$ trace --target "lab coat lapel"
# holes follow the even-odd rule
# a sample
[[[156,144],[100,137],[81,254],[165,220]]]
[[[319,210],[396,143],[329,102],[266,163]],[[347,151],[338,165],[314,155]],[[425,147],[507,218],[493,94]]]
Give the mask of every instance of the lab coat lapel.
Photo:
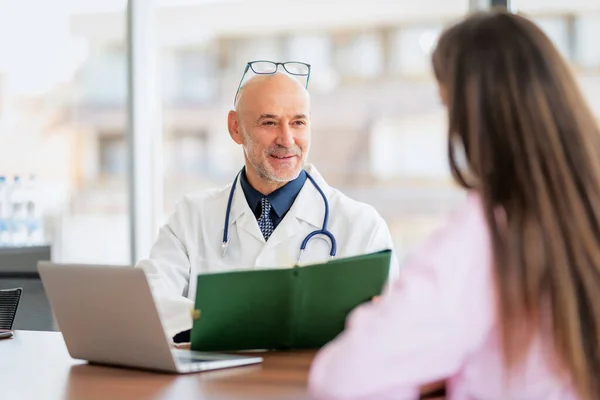
[[[267,244],[269,247],[277,245],[304,231],[300,229],[300,221],[310,224],[315,229],[319,229],[322,227],[325,210],[323,199],[317,190],[309,179],[307,179],[292,206],[284,218],[277,227],[269,238]],[[330,192],[330,188],[313,165],[307,165],[306,171],[310,174],[324,192],[327,198]]]
[[[264,244],[265,242],[264,238],[261,232],[254,214],[250,208],[243,192],[239,179],[238,179],[232,202],[231,212],[229,224],[230,230],[235,223],[240,240],[244,240],[242,235],[245,233],[249,234],[257,239]]]

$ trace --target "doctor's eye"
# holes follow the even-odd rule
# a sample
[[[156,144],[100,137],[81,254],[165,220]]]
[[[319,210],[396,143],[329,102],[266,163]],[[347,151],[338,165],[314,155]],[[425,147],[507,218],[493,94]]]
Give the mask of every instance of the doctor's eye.
[[[307,125],[307,122],[304,120],[297,120],[293,122],[293,125],[298,126],[303,126]]]
[[[263,121],[262,124],[264,126],[272,126],[276,125],[276,122],[274,121]]]

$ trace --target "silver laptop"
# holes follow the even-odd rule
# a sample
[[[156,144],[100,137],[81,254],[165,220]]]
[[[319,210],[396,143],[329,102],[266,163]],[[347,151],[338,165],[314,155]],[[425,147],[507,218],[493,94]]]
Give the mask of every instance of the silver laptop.
[[[264,360],[260,357],[178,350],[172,348],[164,330],[144,272],[140,269],[128,267],[89,265],[70,265],[39,262],[38,269],[49,301],[71,357],[86,360],[93,363],[179,373],[187,373],[233,367],[259,363]]]

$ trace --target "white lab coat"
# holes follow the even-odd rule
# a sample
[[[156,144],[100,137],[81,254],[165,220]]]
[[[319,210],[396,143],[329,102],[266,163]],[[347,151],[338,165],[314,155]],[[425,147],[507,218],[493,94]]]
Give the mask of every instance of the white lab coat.
[[[226,255],[222,256],[222,240],[226,209],[231,184],[221,189],[208,190],[196,195],[187,196],[177,204],[176,209],[162,228],[148,258],[140,261],[137,266],[145,271],[158,307],[162,322],[168,337],[192,327],[191,313],[196,291],[196,275],[204,273],[260,268],[287,268],[296,264],[302,240],[311,232],[322,227],[324,215],[324,205],[322,197],[310,181],[306,181],[290,209],[266,242],[261,233],[255,216],[248,204],[238,179],[232,202],[229,224],[230,239]],[[328,185],[313,165],[307,165],[306,169],[324,192],[329,202],[330,212],[328,228],[337,239],[337,257],[344,257],[393,248],[390,232],[385,222],[372,206],[352,200]],[[302,264],[328,260],[330,250],[329,241],[318,235],[310,241],[302,259]],[[395,276],[398,269],[397,257],[392,253],[391,276]]]

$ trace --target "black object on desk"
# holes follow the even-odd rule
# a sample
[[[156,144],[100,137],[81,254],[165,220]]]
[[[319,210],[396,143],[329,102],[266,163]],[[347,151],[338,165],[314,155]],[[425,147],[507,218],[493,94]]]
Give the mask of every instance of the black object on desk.
[[[21,288],[13,288],[11,289],[6,289],[0,290],[0,330],[11,330],[12,328],[15,317],[23,289]]]
[[[19,309],[15,317],[13,329],[43,331],[55,331],[57,327],[37,269],[38,260],[51,260],[51,248],[48,244],[44,246],[16,246],[0,247],[0,289],[7,289],[19,287],[23,289],[19,305]]]

